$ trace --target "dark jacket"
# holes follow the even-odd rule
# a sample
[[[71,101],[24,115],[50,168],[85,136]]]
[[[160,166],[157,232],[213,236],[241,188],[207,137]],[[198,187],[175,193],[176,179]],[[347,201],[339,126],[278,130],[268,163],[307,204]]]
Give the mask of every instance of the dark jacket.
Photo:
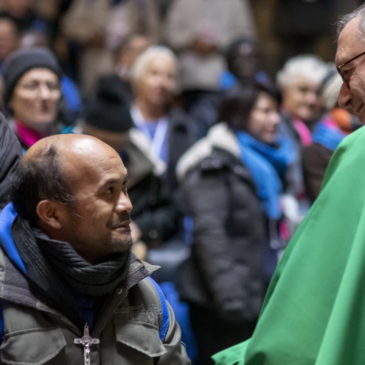
[[[180,329],[168,304],[161,301],[157,291],[147,277],[154,269],[150,266],[136,259],[131,262],[126,280],[107,299],[98,313],[90,336],[99,339],[100,343],[91,347],[91,365],[135,364],[147,365],[160,364],[191,364],[180,341]],[[83,363],[84,356],[82,346],[75,344],[73,339],[83,337],[80,329],[61,313],[42,302],[32,291],[26,277],[22,272],[25,269],[9,233],[15,214],[10,205],[5,208],[0,217],[0,236],[1,240],[0,259],[0,286],[1,316],[4,336],[0,346],[0,364],[59,364],[78,365]],[[167,306],[169,318],[164,339],[159,335],[162,323],[161,319],[163,305]]]
[[[212,128],[206,138],[196,143],[183,157],[178,166],[178,173],[182,183],[182,192],[187,212],[193,222],[193,230],[191,254],[181,271],[178,286],[183,298],[187,301],[214,309],[223,318],[231,321],[254,320],[259,312],[264,288],[263,268],[266,240],[265,220],[250,175],[240,159],[239,148],[234,135],[225,124],[221,123]]]
[[[146,243],[149,247],[155,247],[168,240],[176,234],[179,228],[179,221],[181,218],[181,213],[177,208],[172,195],[161,176],[161,171],[159,171],[159,163],[154,158],[146,147],[148,143],[144,134],[133,127],[129,132],[129,142],[125,149],[122,157],[126,156],[125,164],[128,170],[128,192],[133,205],[131,216],[133,220],[142,232],[141,240]]]
[[[22,154],[22,150],[18,140],[16,136],[9,126],[8,122],[2,114],[0,114],[0,209],[4,207],[10,199],[8,195],[11,187],[11,177]]]

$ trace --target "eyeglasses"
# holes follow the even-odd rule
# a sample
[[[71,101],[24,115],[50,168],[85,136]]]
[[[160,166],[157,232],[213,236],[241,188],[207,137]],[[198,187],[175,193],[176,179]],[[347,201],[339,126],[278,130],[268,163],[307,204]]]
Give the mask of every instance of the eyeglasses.
[[[30,92],[34,92],[38,91],[43,87],[47,88],[50,92],[57,91],[61,90],[60,89],[60,85],[59,83],[49,82],[43,82],[33,81],[33,82],[21,84],[18,86]]]
[[[350,80],[348,76],[346,76],[346,69],[344,72],[343,68],[355,60],[365,55],[365,51],[364,51],[359,54],[355,56],[341,65],[339,66],[337,66],[337,70],[343,81],[348,88],[349,88],[350,85],[349,84]]]

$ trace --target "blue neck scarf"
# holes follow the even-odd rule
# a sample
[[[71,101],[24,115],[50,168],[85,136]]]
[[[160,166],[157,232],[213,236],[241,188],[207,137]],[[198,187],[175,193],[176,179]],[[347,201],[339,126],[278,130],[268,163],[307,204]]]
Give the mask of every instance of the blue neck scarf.
[[[346,135],[346,134],[339,129],[335,126],[329,125],[324,122],[320,122],[316,126],[312,136],[312,142],[315,142],[327,148],[332,151],[336,149],[338,145]]]
[[[259,141],[245,132],[239,131],[236,135],[240,148],[242,161],[250,171],[257,189],[258,196],[261,202],[263,209],[269,218],[275,220],[279,219],[281,215],[280,198],[283,188],[280,177],[284,176],[288,166],[292,162],[294,157],[294,153],[292,145],[290,141],[285,139],[279,143],[277,148]]]

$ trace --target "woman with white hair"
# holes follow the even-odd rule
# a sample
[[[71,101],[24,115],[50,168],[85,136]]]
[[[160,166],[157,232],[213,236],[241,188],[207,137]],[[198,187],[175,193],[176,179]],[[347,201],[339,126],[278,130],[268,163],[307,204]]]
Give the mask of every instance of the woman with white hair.
[[[294,147],[293,152],[294,154],[293,161],[288,178],[288,183],[287,190],[291,197],[286,210],[294,229],[304,216],[309,206],[309,202],[307,198],[303,180],[302,161],[302,150],[303,146],[308,146],[311,142],[311,130],[322,113],[322,102],[319,94],[320,85],[328,70],[328,65],[314,55],[299,55],[288,60],[277,74],[277,82],[282,94],[281,117],[281,122],[279,128],[279,133],[285,138],[291,140]]]
[[[321,101],[319,93],[319,87],[328,70],[328,66],[316,56],[308,55],[301,55],[289,59],[278,73],[277,78],[277,82],[282,94],[282,114],[284,120],[295,133],[301,144],[305,145],[310,143],[310,130],[313,124],[319,117],[321,113]]]
[[[137,128],[143,132],[146,138],[146,144],[149,148],[152,154],[160,161],[160,165],[164,172],[167,184],[170,190],[176,187],[175,167],[178,159],[182,154],[196,139],[196,129],[193,124],[189,121],[182,111],[173,106],[174,97],[177,90],[177,59],[173,53],[169,48],[162,46],[151,46],[137,58],[131,72],[131,78],[134,95],[134,99],[131,111],[132,118]]]

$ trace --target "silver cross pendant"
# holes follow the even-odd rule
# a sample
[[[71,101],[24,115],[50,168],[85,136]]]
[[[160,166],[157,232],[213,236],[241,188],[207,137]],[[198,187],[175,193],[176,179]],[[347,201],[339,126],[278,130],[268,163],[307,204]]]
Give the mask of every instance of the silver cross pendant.
[[[83,337],[74,339],[74,344],[81,345],[83,346],[84,356],[84,365],[91,365],[90,353],[91,351],[90,349],[92,345],[96,345],[100,343],[100,340],[96,338],[92,338],[89,334],[89,329],[87,323],[85,323],[83,335]]]

